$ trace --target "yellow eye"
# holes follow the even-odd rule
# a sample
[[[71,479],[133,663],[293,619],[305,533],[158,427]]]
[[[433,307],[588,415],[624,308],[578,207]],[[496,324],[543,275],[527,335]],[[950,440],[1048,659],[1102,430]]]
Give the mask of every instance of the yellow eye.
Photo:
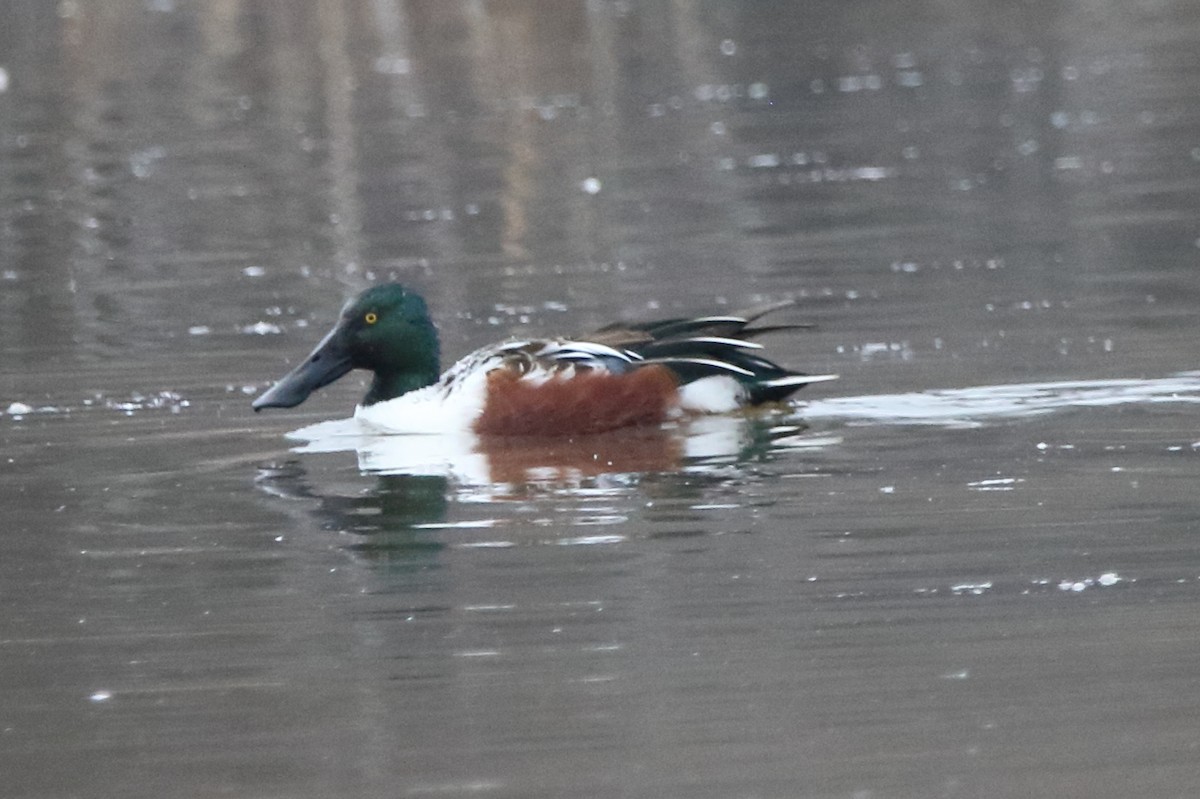
[[[372,325],[376,323],[378,319],[378,317],[376,313],[372,311],[365,314],[364,318],[365,324]]]

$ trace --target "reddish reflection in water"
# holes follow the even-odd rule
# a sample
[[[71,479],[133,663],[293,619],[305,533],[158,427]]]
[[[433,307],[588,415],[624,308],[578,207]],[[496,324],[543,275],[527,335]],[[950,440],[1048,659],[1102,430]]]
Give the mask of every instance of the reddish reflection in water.
[[[683,442],[677,433],[656,427],[622,429],[601,434],[572,437],[509,437],[485,436],[480,438],[477,450],[487,458],[491,483],[524,483],[531,480],[593,477],[604,474],[662,472],[680,469],[683,461]]]

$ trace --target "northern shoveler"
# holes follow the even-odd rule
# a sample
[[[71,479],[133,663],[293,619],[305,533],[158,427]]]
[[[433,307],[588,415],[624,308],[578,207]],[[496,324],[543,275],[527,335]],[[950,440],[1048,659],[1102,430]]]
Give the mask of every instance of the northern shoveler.
[[[808,375],[788,370],[756,354],[763,346],[752,339],[765,333],[804,327],[790,324],[752,327],[764,315],[792,303],[782,302],[737,313],[629,324],[614,324],[580,337],[506,341],[471,352],[439,376],[439,340],[423,297],[397,283],[372,286],[345,305],[339,321],[306,359],[253,402],[253,408],[293,407],[357,367],[373,372],[373,380],[354,417],[368,428],[383,433],[442,433],[468,429],[482,435],[573,435],[595,433],[629,426],[659,424],[684,413],[725,413],[747,406],[779,402],[807,384],[834,379],[836,375]]]

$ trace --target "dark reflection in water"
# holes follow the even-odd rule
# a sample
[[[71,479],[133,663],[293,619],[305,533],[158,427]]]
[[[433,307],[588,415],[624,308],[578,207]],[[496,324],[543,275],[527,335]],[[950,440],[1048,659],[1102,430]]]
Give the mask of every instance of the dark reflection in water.
[[[566,524],[547,524],[547,540],[571,543],[579,532],[576,527],[616,525],[626,519],[609,500],[624,504],[634,496],[645,497],[648,510],[665,501],[669,510],[647,513],[655,529],[649,536],[699,535],[703,532],[671,530],[673,521],[697,522],[703,517],[691,511],[678,512],[685,502],[708,508],[706,496],[732,490],[736,496],[728,509],[754,505],[752,497],[741,495],[737,485],[751,475],[753,469],[773,462],[789,450],[813,450],[839,442],[837,438],[804,438],[804,425],[782,424],[769,413],[757,418],[712,418],[677,428],[622,430],[573,438],[471,437],[472,449],[462,457],[477,458],[483,467],[474,482],[451,462],[431,464],[402,460],[390,462],[387,457],[426,444],[413,436],[333,438],[327,440],[351,450],[358,445],[358,463],[364,478],[374,474],[374,484],[330,482],[323,468],[310,475],[302,458],[261,466],[255,484],[269,496],[297,503],[318,528],[336,535],[345,550],[363,555],[371,563],[429,565],[446,545],[439,532],[457,526],[494,528],[513,507],[556,497],[569,501],[598,497],[604,502],[599,512],[560,520]],[[500,515],[464,522],[449,519],[454,499],[500,511]],[[348,454],[338,459],[343,469],[353,457]],[[462,442],[444,441],[446,450]],[[625,539],[625,532],[608,538]]]
[[[372,488],[355,496],[317,495],[306,482],[303,469],[299,462],[293,461],[282,465],[263,469],[258,478],[259,484],[270,494],[288,499],[312,500],[313,508],[306,510],[314,519],[320,529],[333,533],[347,533],[355,536],[355,542],[345,547],[391,570],[422,567],[430,563],[444,545],[421,530],[446,520],[449,489],[447,477],[432,475],[402,475],[380,476]]]
[[[12,0],[0,5],[0,718],[0,794],[7,796],[688,796],[1190,796],[1200,779],[1197,763],[1197,362],[1200,16],[1195,3],[789,2],[302,0],[287,2]],[[677,429],[570,442],[515,442],[457,453],[443,442],[360,442],[288,452],[287,430],[347,415],[363,390],[350,379],[288,414],[253,416],[248,400],[330,324],[346,294],[383,278],[409,281],[431,300],[447,360],[500,337],[592,329],[610,321],[710,311],[791,297],[816,330],[769,341],[781,362],[843,379],[806,390],[794,414],[719,429]]]

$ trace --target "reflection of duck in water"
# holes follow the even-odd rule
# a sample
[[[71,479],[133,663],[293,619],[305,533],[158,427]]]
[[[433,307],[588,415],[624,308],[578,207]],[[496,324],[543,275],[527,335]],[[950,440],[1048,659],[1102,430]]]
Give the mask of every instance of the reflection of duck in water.
[[[298,460],[261,465],[255,482],[262,491],[276,498],[294,502],[276,504],[276,509],[292,508],[296,523],[291,530],[304,530],[311,526],[307,520],[313,518],[324,532],[337,533],[343,548],[392,571],[421,570],[433,565],[446,544],[433,532],[446,522],[449,508],[446,477],[434,475],[381,475],[376,478],[371,490],[363,491],[360,483],[339,486],[328,474],[312,474]]]
[[[762,458],[781,450],[817,450],[839,442],[841,437],[807,433],[805,427],[774,416],[748,418],[730,415],[709,415],[667,425],[633,427],[582,436],[478,436],[470,432],[423,436],[401,436],[364,433],[355,418],[318,423],[290,433],[289,437],[306,443],[293,451],[309,454],[355,451],[360,471],[377,474],[452,476],[458,485],[487,486],[537,483],[562,486],[588,484],[604,475],[679,471],[706,472]],[[505,496],[509,490],[504,489],[490,497]]]
[[[425,303],[419,295],[395,283],[371,287],[346,305],[336,326],[299,365],[253,402],[254,409],[297,406],[315,391],[358,367],[373,372],[373,382],[354,416],[361,433],[440,433],[471,432],[484,436],[572,436],[661,423],[693,413],[725,413],[745,407],[781,401],[806,384],[833,379],[831,375],[812,376],[788,370],[758,355],[763,346],[752,339],[766,332],[793,329],[799,325],[752,326],[760,317],[790,303],[765,306],[739,313],[625,325],[617,323],[580,337],[509,341],[486,347],[467,355],[439,376],[439,342]]]

